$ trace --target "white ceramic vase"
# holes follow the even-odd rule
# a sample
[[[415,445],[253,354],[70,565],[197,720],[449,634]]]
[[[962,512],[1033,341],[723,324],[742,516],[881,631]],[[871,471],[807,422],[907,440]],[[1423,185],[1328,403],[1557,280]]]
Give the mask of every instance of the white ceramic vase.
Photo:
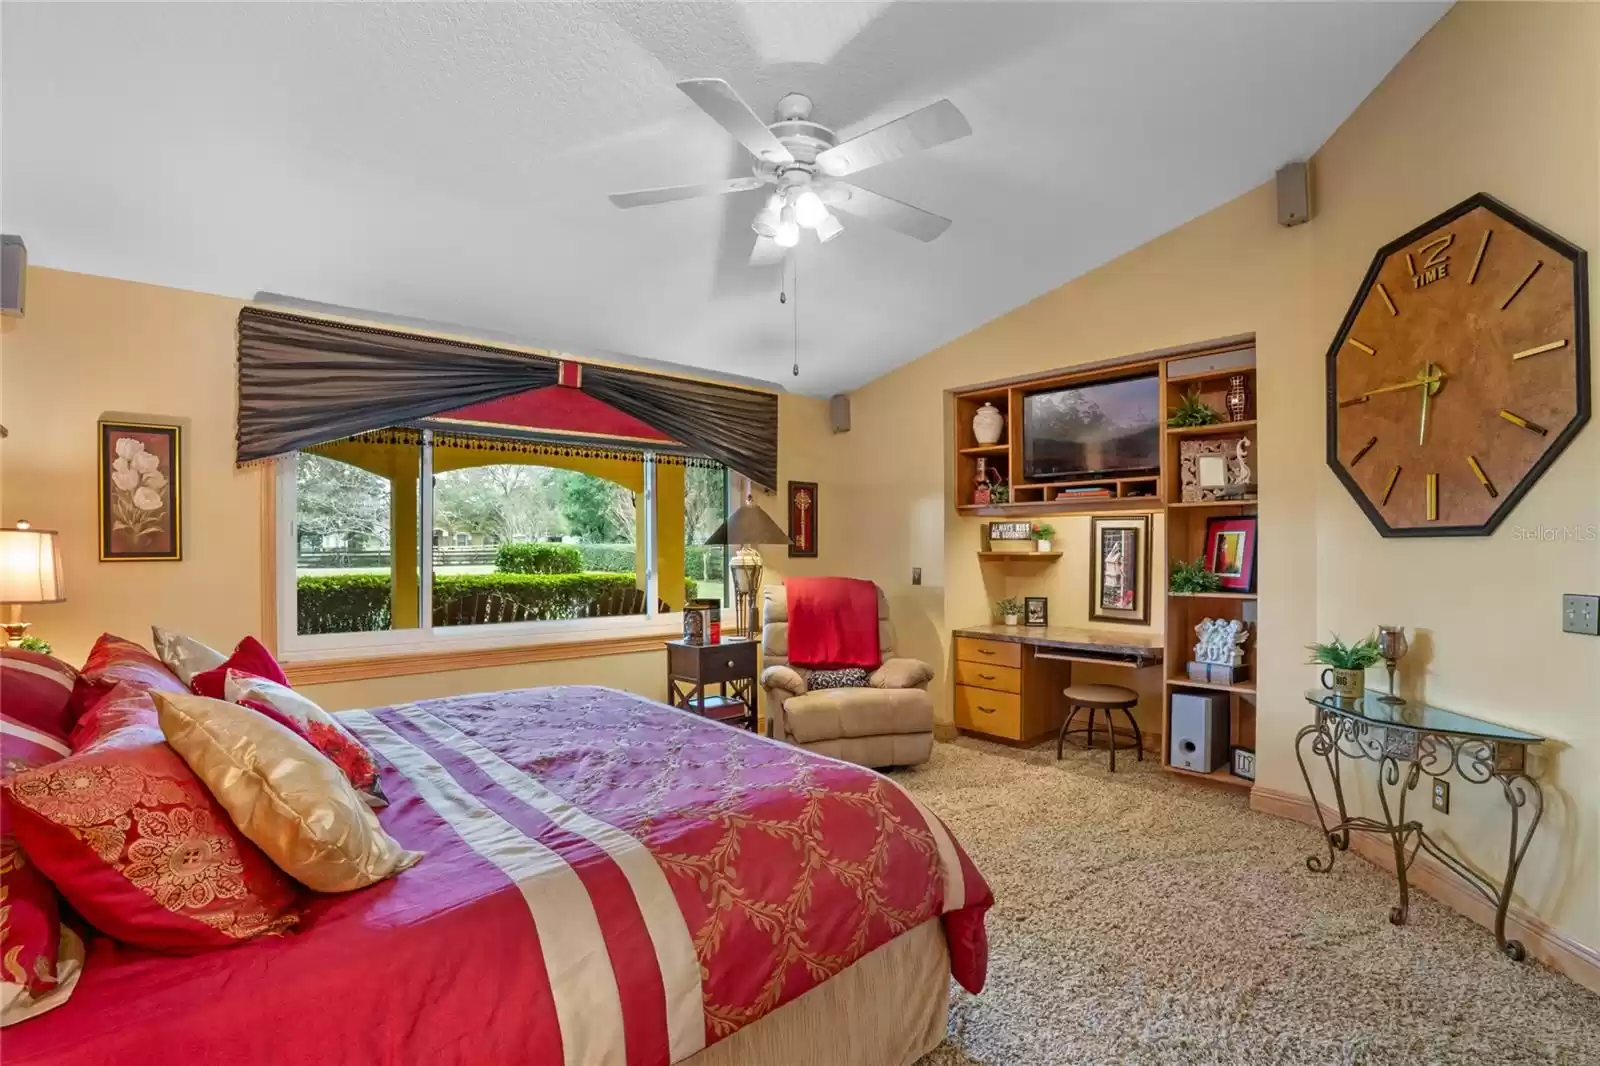
[[[1051,541],[1046,539],[1037,539],[1035,543],[1037,551],[1046,553],[1052,551]]]
[[[1014,614],[1003,616],[1003,621],[1005,626],[1013,627],[1018,625],[1020,616]]]
[[[975,438],[980,445],[993,445],[999,441],[1004,427],[1004,419],[996,407],[986,401],[974,415],[972,424]]]

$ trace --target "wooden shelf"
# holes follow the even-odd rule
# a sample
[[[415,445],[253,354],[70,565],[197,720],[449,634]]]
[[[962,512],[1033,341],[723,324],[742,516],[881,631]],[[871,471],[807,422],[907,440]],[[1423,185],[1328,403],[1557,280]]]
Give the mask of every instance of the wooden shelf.
[[[1243,430],[1253,430],[1257,423],[1255,418],[1232,422],[1222,422],[1209,425],[1184,427],[1166,427],[1165,432],[1168,436],[1190,437],[1199,436],[1224,435]]]
[[[1228,684],[1192,681],[1185,675],[1182,676],[1170,676],[1166,679],[1167,685],[1177,687],[1185,687],[1249,695],[1253,696],[1256,690],[1253,682],[1246,682],[1238,684]]]
[[[1177,501],[1166,504],[1167,508],[1184,508],[1188,509],[1203,508],[1254,507],[1258,502],[1258,498],[1250,498],[1246,499],[1198,501],[1189,502]]]
[[[1169,598],[1216,599],[1228,600],[1253,601],[1258,599],[1258,593],[1245,593],[1219,591],[1215,592],[1187,593],[1168,592]]]
[[[989,455],[1005,453],[1009,451],[1009,445],[1004,443],[998,443],[991,445],[982,445],[958,449],[960,455]]]
[[[1202,780],[1211,783],[1246,791],[1250,790],[1254,786],[1254,781],[1236,776],[1229,769],[1220,769],[1206,774],[1167,764],[1164,768],[1169,772],[1182,776]]]
[[[1140,497],[1097,497],[1085,500],[1054,500],[982,505],[957,505],[957,511],[963,515],[996,518],[1049,517],[1108,512],[1143,512],[1160,510],[1162,505],[1156,496]]]
[[[1255,371],[1255,364],[1228,369],[1210,370],[1191,374],[1177,375],[1169,374],[1166,378],[1167,384],[1172,385],[1222,380],[1239,375],[1253,375]]]
[[[979,559],[992,560],[1005,560],[1018,559],[1052,561],[1061,557],[1063,553],[1059,551],[1042,552],[1038,551],[1026,552],[981,551],[977,552]]]

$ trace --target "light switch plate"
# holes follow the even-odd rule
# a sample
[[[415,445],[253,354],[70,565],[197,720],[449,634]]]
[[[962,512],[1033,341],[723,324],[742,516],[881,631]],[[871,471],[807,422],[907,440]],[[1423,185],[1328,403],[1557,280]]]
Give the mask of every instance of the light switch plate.
[[[911,585],[920,587],[922,578],[922,571],[920,567],[913,567],[911,575]]]
[[[1433,808],[1440,813],[1448,815],[1449,811],[1449,793],[1450,787],[1448,781],[1436,779],[1433,784],[1432,803]]]
[[[1564,594],[1562,598],[1562,632],[1584,635],[1600,636],[1600,596],[1594,595]]]

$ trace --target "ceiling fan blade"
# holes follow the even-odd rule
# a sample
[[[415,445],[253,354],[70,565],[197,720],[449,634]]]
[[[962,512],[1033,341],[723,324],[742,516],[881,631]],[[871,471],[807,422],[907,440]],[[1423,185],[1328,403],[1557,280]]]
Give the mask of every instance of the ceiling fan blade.
[[[763,183],[762,179],[752,176],[705,183],[641,190],[610,195],[609,199],[619,208],[631,208],[699,197],[722,195],[751,190],[760,187]]]
[[[849,175],[969,135],[972,131],[963,114],[946,98],[885,124],[819,154],[815,162],[823,173],[834,177]]]
[[[851,185],[849,198],[833,204],[834,209],[895,230],[901,233],[925,242],[933,241],[951,225],[951,220],[860,187]]]
[[[779,245],[772,238],[757,236],[749,260],[749,265],[757,267],[775,265],[782,262],[788,249]]]
[[[759,159],[776,163],[792,163],[794,157],[771,132],[766,125],[724,79],[706,78],[680,81],[676,86]]]

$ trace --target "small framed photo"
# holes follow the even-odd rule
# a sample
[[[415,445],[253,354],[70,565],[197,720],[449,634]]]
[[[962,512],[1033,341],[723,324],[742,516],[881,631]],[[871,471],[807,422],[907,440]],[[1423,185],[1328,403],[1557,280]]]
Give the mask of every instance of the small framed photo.
[[[1109,517],[1094,516],[1091,520],[1091,561],[1089,619],[1097,621],[1144,625],[1149,623],[1151,615],[1151,560],[1150,555],[1151,515]]]
[[[1212,517],[1207,520],[1206,533],[1206,567],[1221,577],[1223,590],[1232,592],[1255,593],[1255,570],[1258,521],[1255,515],[1225,517]]]
[[[1048,601],[1046,597],[1029,596],[1024,598],[1024,626],[1044,627],[1048,626]]]
[[[182,559],[181,464],[181,425],[105,419],[98,424],[99,510],[100,561],[177,561]]]
[[[1231,772],[1236,776],[1250,780],[1255,780],[1255,754],[1253,750],[1234,746],[1231,750]]]

